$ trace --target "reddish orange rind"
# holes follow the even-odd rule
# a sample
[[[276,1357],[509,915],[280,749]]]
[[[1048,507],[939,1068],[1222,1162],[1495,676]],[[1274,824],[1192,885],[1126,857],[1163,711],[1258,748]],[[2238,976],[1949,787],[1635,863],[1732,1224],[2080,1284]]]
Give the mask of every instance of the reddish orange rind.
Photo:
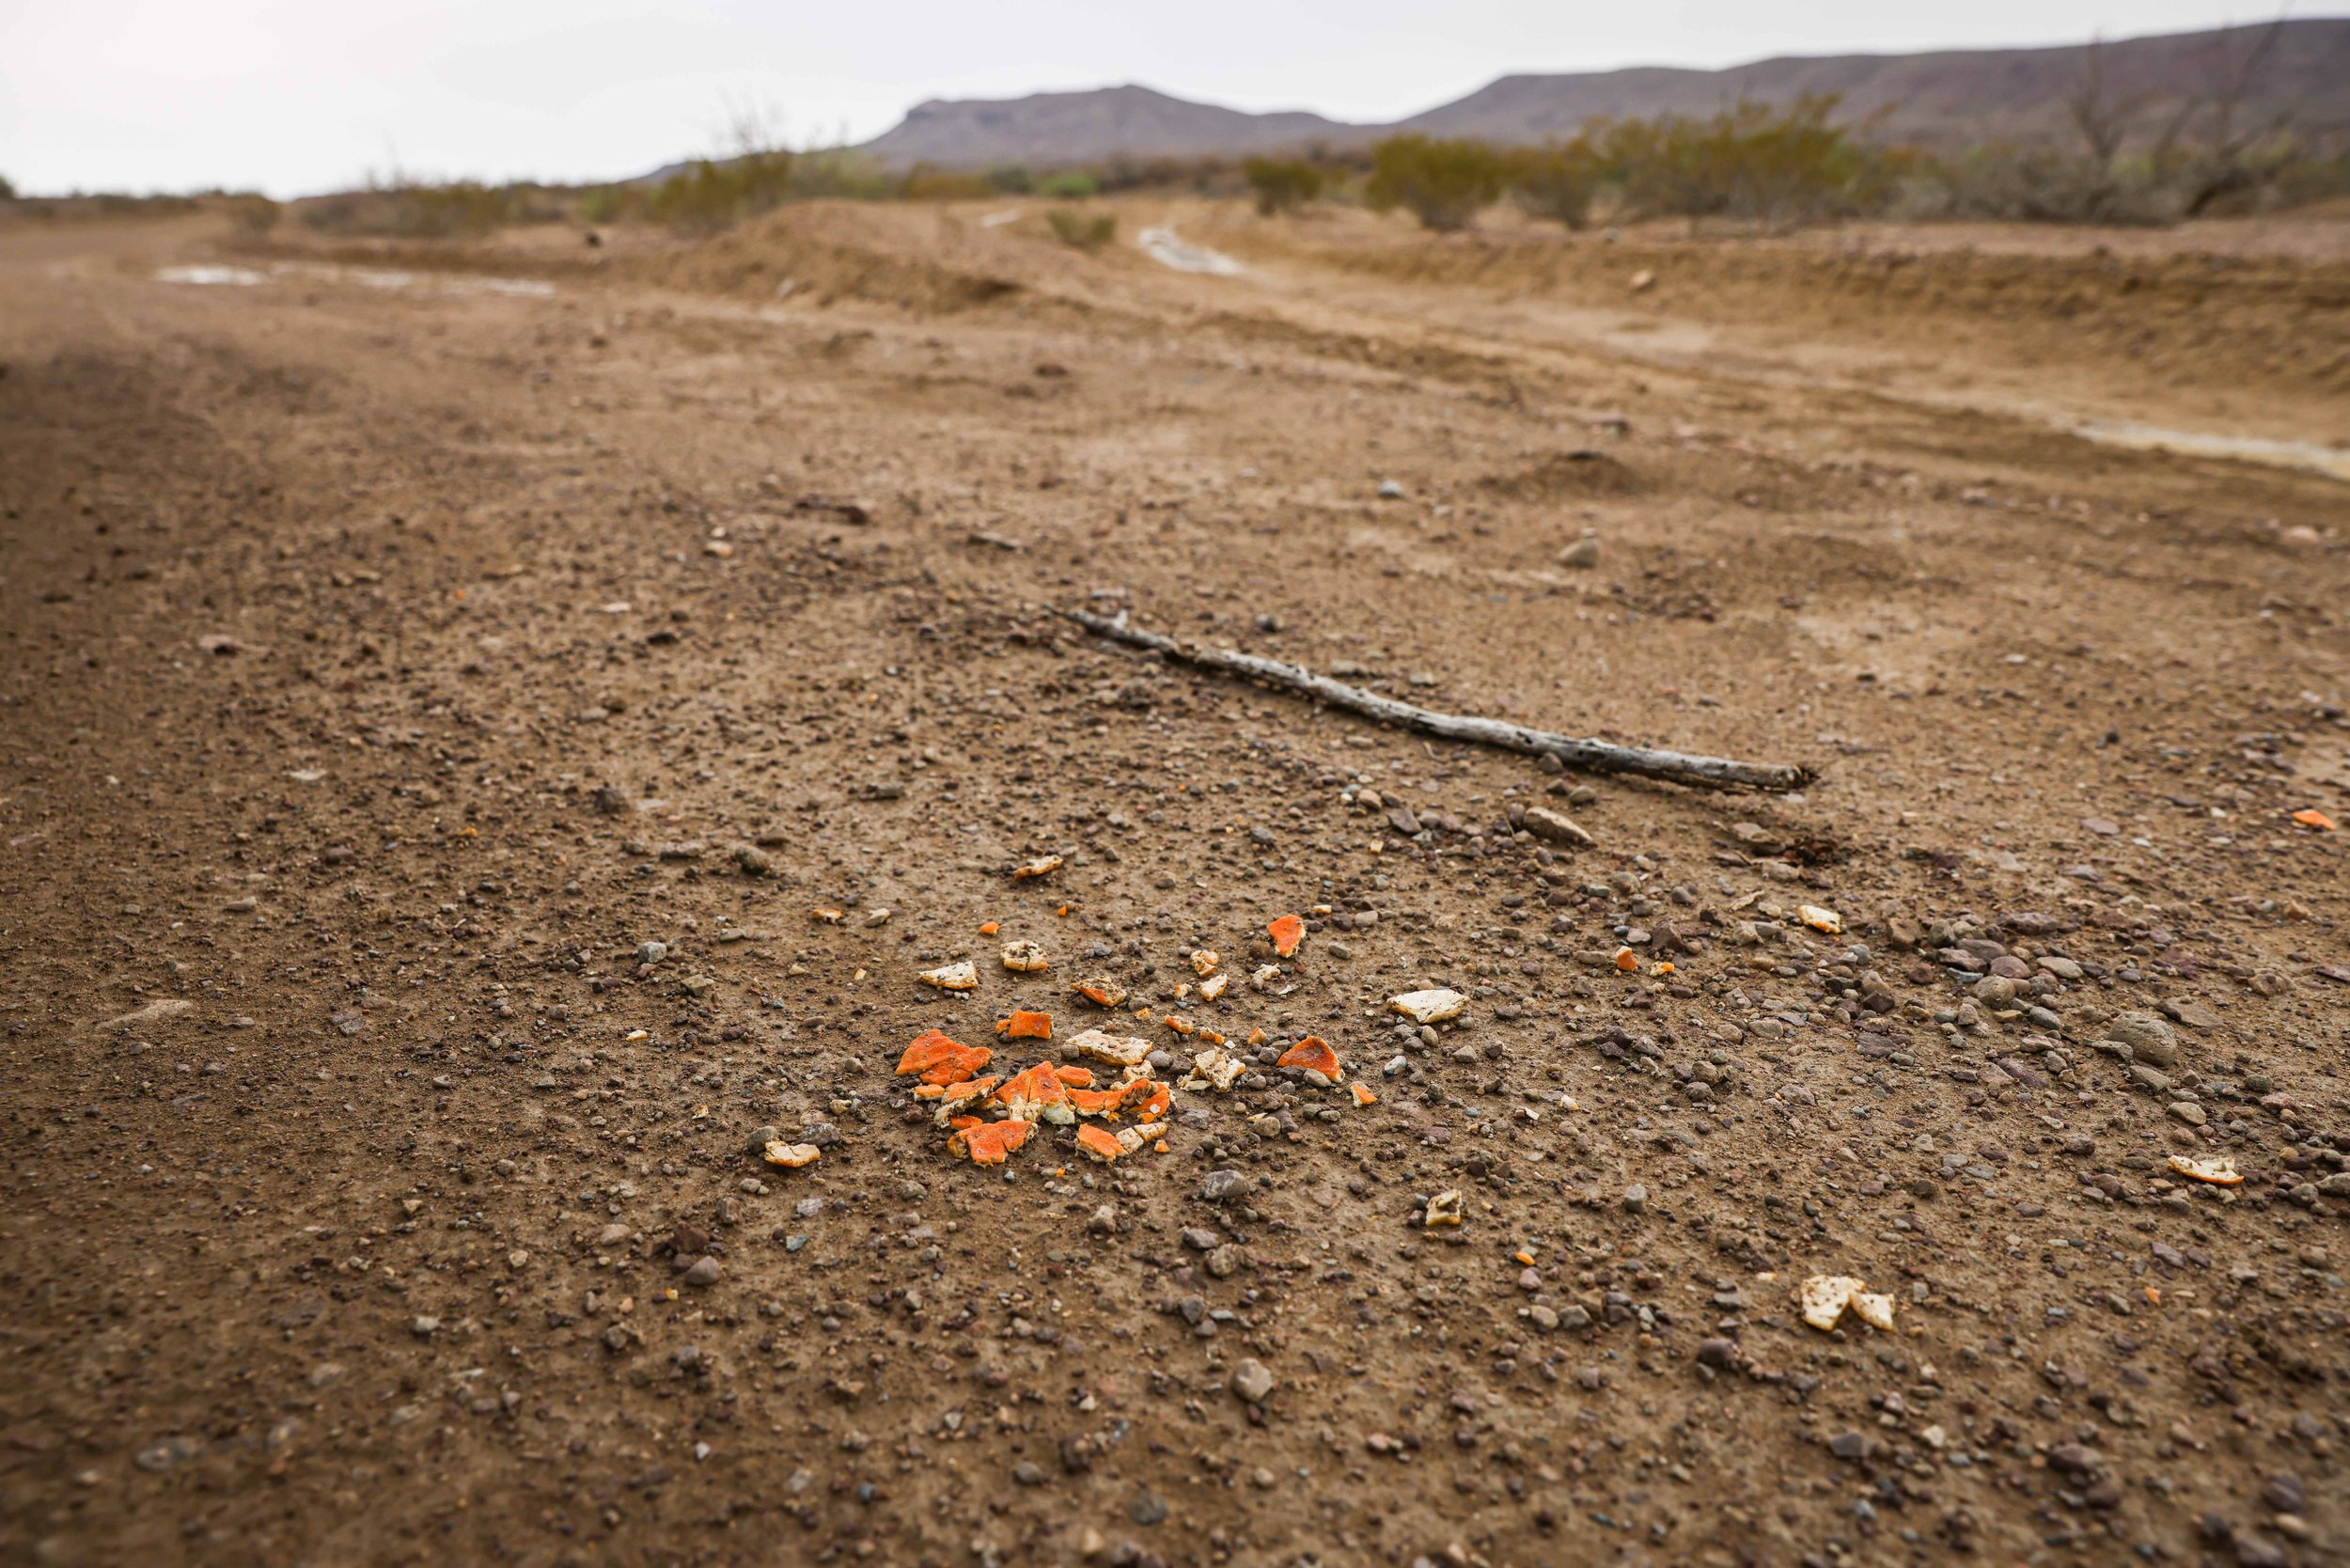
[[[927,1030],[908,1045],[895,1070],[899,1074],[916,1074],[924,1084],[944,1085],[968,1081],[991,1061],[992,1052],[989,1048],[965,1046],[936,1029]]]
[[[1015,1118],[1030,1121],[1047,1121],[1065,1124],[1075,1118],[1071,1100],[1072,1090],[1063,1083],[1052,1063],[1038,1063],[1006,1081],[994,1097]]]
[[[1293,914],[1278,917],[1268,925],[1267,930],[1277,956],[1287,958],[1294,955],[1306,932],[1305,923],[1301,917]]]
[[[1334,1080],[1341,1074],[1340,1065],[1334,1050],[1319,1037],[1308,1036],[1287,1050],[1277,1060],[1277,1066],[1300,1068],[1317,1072]]]
[[[1048,1040],[1052,1039],[1052,1016],[1048,1013],[1025,1010],[1015,1010],[1010,1016],[995,1023],[994,1031],[1008,1040],[1031,1039]]]
[[[1003,1165],[1009,1153],[1023,1146],[1034,1125],[1028,1121],[1016,1120],[981,1122],[973,1118],[971,1124],[960,1126],[948,1142],[948,1152],[955,1157],[967,1157],[977,1166]]]

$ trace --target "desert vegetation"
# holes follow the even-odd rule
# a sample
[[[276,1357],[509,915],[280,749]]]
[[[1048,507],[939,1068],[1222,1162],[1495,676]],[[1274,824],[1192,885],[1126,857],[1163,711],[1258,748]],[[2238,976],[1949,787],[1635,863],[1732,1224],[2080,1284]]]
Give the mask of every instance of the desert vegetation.
[[[1363,188],[1364,199],[1377,212],[1405,208],[1427,228],[1441,231],[1464,229],[1506,189],[1510,162],[1506,154],[1482,141],[1467,138],[1433,138],[1412,133],[1384,139],[1372,151],[1371,171]]]
[[[1062,243],[1088,252],[1098,251],[1111,243],[1115,236],[1116,221],[1115,216],[1104,213],[1091,213],[1066,208],[1055,208],[1045,213],[1048,227]]]
[[[1294,211],[1311,201],[1320,194],[1324,179],[1322,169],[1308,160],[1252,157],[1244,161],[1243,173],[1253,195],[1258,212],[1266,216]]]
[[[892,167],[851,148],[791,150],[767,117],[729,109],[712,153],[648,179],[581,187],[425,180],[398,174],[291,208],[305,225],[327,233],[444,239],[535,222],[649,223],[689,237],[716,233],[791,202],[817,199],[944,201],[1032,195],[1066,204],[1108,195],[1156,192],[1248,199],[1267,218],[1292,214],[1320,199],[1402,212],[1434,232],[1464,230],[1497,202],[1570,229],[1673,218],[1734,229],[1773,229],[1870,217],[2151,225],[2298,205],[2350,194],[2350,130],[2296,123],[2290,112],[2250,109],[2280,32],[2274,25],[2218,34],[2191,89],[2159,101],[2112,86],[2101,49],[2092,46],[2067,100],[2068,141],[1927,149],[1884,139],[1878,123],[1825,94],[1775,104],[1738,102],[1707,116],[1664,115],[1591,120],[1569,135],[1533,147],[1411,133],[1255,157],[1121,157],[1073,166]],[[1089,248],[1096,220],[1047,218],[1066,243]],[[274,219],[240,208],[240,226],[259,233]]]

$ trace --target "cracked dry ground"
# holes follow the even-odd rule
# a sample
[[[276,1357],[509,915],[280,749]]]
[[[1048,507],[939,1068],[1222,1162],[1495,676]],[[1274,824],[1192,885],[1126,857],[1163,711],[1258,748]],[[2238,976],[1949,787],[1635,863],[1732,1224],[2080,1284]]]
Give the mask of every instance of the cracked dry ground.
[[[8,531],[0,795],[7,1053],[0,1551],[32,1563],[1246,1563],[2341,1562],[2345,1552],[2342,840],[2290,818],[2343,805],[2342,486],[2321,478],[2094,449],[2019,424],[1509,345],[1352,335],[1261,311],[1244,280],[1162,278],[1120,254],[1117,311],[1027,291],[946,315],[851,300],[772,309],[564,275],[547,299],[294,277],[247,289],[154,282],[201,231],[97,225],[0,238],[0,493]],[[978,1043],[1016,1005],[1191,1043],[1065,991],[1092,971],[1230,1035],[1324,1036],[1377,1105],[1261,1063],[1230,1095],[1179,1091],[1167,1150],[1094,1167],[1049,1127],[999,1173],[959,1163],[890,1067],[926,1027]],[[1049,612],[1088,602],[1455,709],[1822,769],[1807,796],[1777,802],[1562,776],[1104,648]],[[1246,976],[1284,912],[1319,913],[1277,986],[1177,999],[1198,947]],[[1795,1287],[1827,1272],[1895,1296],[1895,1329],[1804,1327]],[[1462,1023],[1405,1036],[1386,997],[1442,984],[1471,998]],[[1570,855],[1511,829],[1532,804],[1572,812],[1598,842]],[[983,976],[968,998],[924,993],[915,972],[970,956]],[[2171,1153],[2232,1157],[2242,1186],[2176,1181]],[[761,1129],[823,1148],[801,1171],[760,1162]],[[1415,1196],[1461,1192],[1459,1230],[1415,1227]],[[1025,938],[1054,968],[1009,974],[995,948]]]

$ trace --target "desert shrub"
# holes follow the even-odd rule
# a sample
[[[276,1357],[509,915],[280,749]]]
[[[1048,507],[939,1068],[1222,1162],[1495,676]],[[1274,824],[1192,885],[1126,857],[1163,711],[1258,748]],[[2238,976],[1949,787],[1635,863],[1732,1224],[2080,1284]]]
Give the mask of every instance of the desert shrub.
[[[1613,190],[1624,216],[1724,216],[1756,223],[1786,224],[1863,212],[1884,205],[1897,188],[1904,157],[1865,147],[1830,120],[1838,101],[1832,96],[1806,96],[1779,108],[1746,102],[1704,119],[1678,116],[1594,123],[1584,134],[1600,183]]]
[[[942,170],[927,165],[916,165],[900,180],[896,194],[902,198],[912,200],[935,200],[981,199],[995,194],[995,188],[984,175],[971,172]]]
[[[1027,168],[1020,164],[992,166],[985,175],[989,186],[998,194],[1022,195],[1030,193],[1034,188],[1034,180]]]
[[[1061,243],[1088,252],[1099,251],[1115,238],[1116,218],[1108,214],[1089,214],[1070,209],[1058,208],[1047,211],[1045,216],[1049,227]]]
[[[1049,176],[1037,183],[1037,194],[1055,199],[1065,200],[1084,200],[1093,196],[1099,192],[1099,182],[1091,174],[1081,171],[1066,171]]]
[[[1301,160],[1251,157],[1244,161],[1243,171],[1260,213],[1268,216],[1295,210],[1315,199],[1322,190],[1323,175],[1312,164]]]
[[[232,225],[243,233],[256,237],[265,235],[274,228],[281,216],[280,204],[258,193],[229,197],[225,205]]]
[[[792,194],[792,154],[776,149],[719,162],[705,158],[656,186],[648,202],[649,214],[655,220],[682,232],[713,233],[778,206]]]
[[[1377,211],[1386,212],[1401,206],[1411,212],[1425,227],[1443,232],[1469,227],[1479,211],[1500,196],[1508,170],[1503,156],[1489,145],[1469,138],[1434,139],[1415,133],[1389,137],[1375,146],[1364,197]]]
[[[1586,226],[1599,184],[1600,168],[1588,139],[1579,136],[1572,141],[1522,149],[1510,157],[1509,189],[1528,215],[1559,222],[1573,230]]]
[[[0,176],[0,200],[17,200],[17,192],[12,183],[4,176]]]
[[[298,214],[306,226],[325,233],[380,235],[412,238],[445,238],[485,233],[504,224],[527,221],[546,213],[540,194],[526,186],[488,186],[468,180],[440,185],[404,180],[306,200],[297,206]]]
[[[806,151],[792,158],[787,183],[787,196],[792,199],[838,198],[867,200],[883,199],[898,195],[899,182],[882,165],[846,147]]]

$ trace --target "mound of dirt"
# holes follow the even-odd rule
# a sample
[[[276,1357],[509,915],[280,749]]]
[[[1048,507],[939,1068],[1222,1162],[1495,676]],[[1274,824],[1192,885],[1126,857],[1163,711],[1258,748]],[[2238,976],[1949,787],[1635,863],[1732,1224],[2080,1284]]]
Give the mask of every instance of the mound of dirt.
[[[1801,330],[1939,353],[1962,346],[2029,366],[2130,360],[2152,381],[2200,386],[2282,385],[2338,397],[2350,386],[2350,262],[2190,250],[2121,253],[2107,246],[2069,254],[1863,245],[1828,235],[1779,241],[1732,237],[1671,238],[1637,231],[1615,243],[1491,217],[1484,232],[1438,238],[1367,219],[1283,226],[1255,225],[1214,243],[1261,257],[1290,256],[1322,266],[1416,286],[1467,287],[1659,316]]]
[[[844,211],[848,204],[822,203],[789,208],[698,243],[638,259],[628,268],[636,282],[751,298],[791,298],[805,293],[827,305],[844,298],[896,306],[922,313],[950,313],[985,306],[1021,292],[1026,286],[952,241],[958,225],[937,224],[928,236],[909,233],[907,219],[932,217],[929,212]]]
[[[1552,455],[1528,467],[1512,473],[1490,475],[1480,481],[1480,488],[1498,495],[1525,501],[1554,501],[1591,495],[1633,494],[1644,488],[1638,474],[1630,465],[1593,448],[1578,448]]]

